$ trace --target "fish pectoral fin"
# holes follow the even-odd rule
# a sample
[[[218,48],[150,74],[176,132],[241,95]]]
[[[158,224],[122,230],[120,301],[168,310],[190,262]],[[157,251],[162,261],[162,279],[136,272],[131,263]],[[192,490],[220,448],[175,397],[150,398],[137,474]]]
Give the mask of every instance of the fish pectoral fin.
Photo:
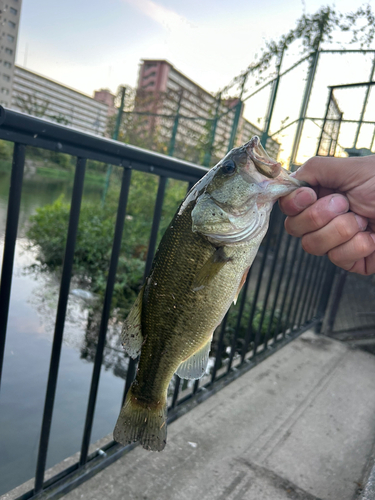
[[[142,332],[141,323],[142,302],[144,289],[144,286],[143,286],[134,304],[125,320],[121,334],[121,338],[124,349],[131,358],[135,359],[139,356],[144,339]]]
[[[206,371],[208,363],[210,349],[211,347],[212,336],[202,347],[191,356],[181,363],[175,373],[182,379],[199,379],[203,376]]]
[[[203,288],[208,285],[211,280],[215,277],[224,266],[228,262],[233,260],[225,255],[225,251],[223,247],[219,247],[212,255],[203,265],[198,271],[195,276],[192,287],[193,291],[197,291]]]

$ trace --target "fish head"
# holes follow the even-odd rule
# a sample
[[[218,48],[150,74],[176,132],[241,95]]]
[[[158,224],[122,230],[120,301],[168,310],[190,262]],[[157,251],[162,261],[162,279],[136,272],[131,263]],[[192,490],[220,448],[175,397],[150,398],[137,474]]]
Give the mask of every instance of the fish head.
[[[261,145],[259,138],[255,136],[249,142],[238,148],[233,149],[194,186],[185,200],[185,205],[195,199],[195,205],[192,212],[192,230],[208,237],[216,244],[236,243],[255,236],[264,228],[268,226],[268,222],[273,203],[281,197],[306,184],[289,175],[288,171],[282,168],[280,163],[271,159]]]

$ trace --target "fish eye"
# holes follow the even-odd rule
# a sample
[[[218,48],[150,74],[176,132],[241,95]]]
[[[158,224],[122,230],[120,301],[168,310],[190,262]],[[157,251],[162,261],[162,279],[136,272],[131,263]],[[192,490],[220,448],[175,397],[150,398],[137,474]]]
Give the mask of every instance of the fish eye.
[[[235,172],[236,168],[236,166],[233,160],[227,160],[222,166],[222,170],[224,174],[229,175],[233,174]]]

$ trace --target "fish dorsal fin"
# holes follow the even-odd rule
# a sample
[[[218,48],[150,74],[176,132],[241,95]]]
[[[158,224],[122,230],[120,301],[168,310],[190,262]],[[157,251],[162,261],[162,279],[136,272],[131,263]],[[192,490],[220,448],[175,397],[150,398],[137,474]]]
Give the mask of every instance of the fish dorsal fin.
[[[250,267],[248,267],[245,271],[242,277],[237,291],[233,301],[234,303],[235,305],[237,301],[237,300],[242,288],[246,281],[247,277]]]
[[[142,303],[144,288],[143,286],[134,304],[125,320],[121,334],[122,345],[127,353],[131,358],[135,359],[139,356],[144,339],[142,334],[141,321]]]
[[[195,276],[192,287],[193,291],[197,291],[201,289],[208,285],[210,281],[214,278],[227,262],[231,261],[231,258],[226,257],[224,247],[219,247],[209,258],[198,271]]]
[[[202,347],[191,356],[181,363],[175,373],[182,379],[199,379],[205,374],[206,370],[208,364],[209,354],[211,346],[212,336]]]

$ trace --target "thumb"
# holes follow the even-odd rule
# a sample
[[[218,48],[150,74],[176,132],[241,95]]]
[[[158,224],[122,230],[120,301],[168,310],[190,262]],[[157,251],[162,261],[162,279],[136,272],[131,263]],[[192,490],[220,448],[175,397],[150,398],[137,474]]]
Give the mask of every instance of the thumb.
[[[314,157],[308,160],[304,165],[299,168],[295,174],[295,178],[306,181],[312,186],[321,186],[342,191],[346,191],[353,187],[366,181],[369,177],[374,176],[374,156],[368,156],[366,157],[336,158],[330,157]]]

